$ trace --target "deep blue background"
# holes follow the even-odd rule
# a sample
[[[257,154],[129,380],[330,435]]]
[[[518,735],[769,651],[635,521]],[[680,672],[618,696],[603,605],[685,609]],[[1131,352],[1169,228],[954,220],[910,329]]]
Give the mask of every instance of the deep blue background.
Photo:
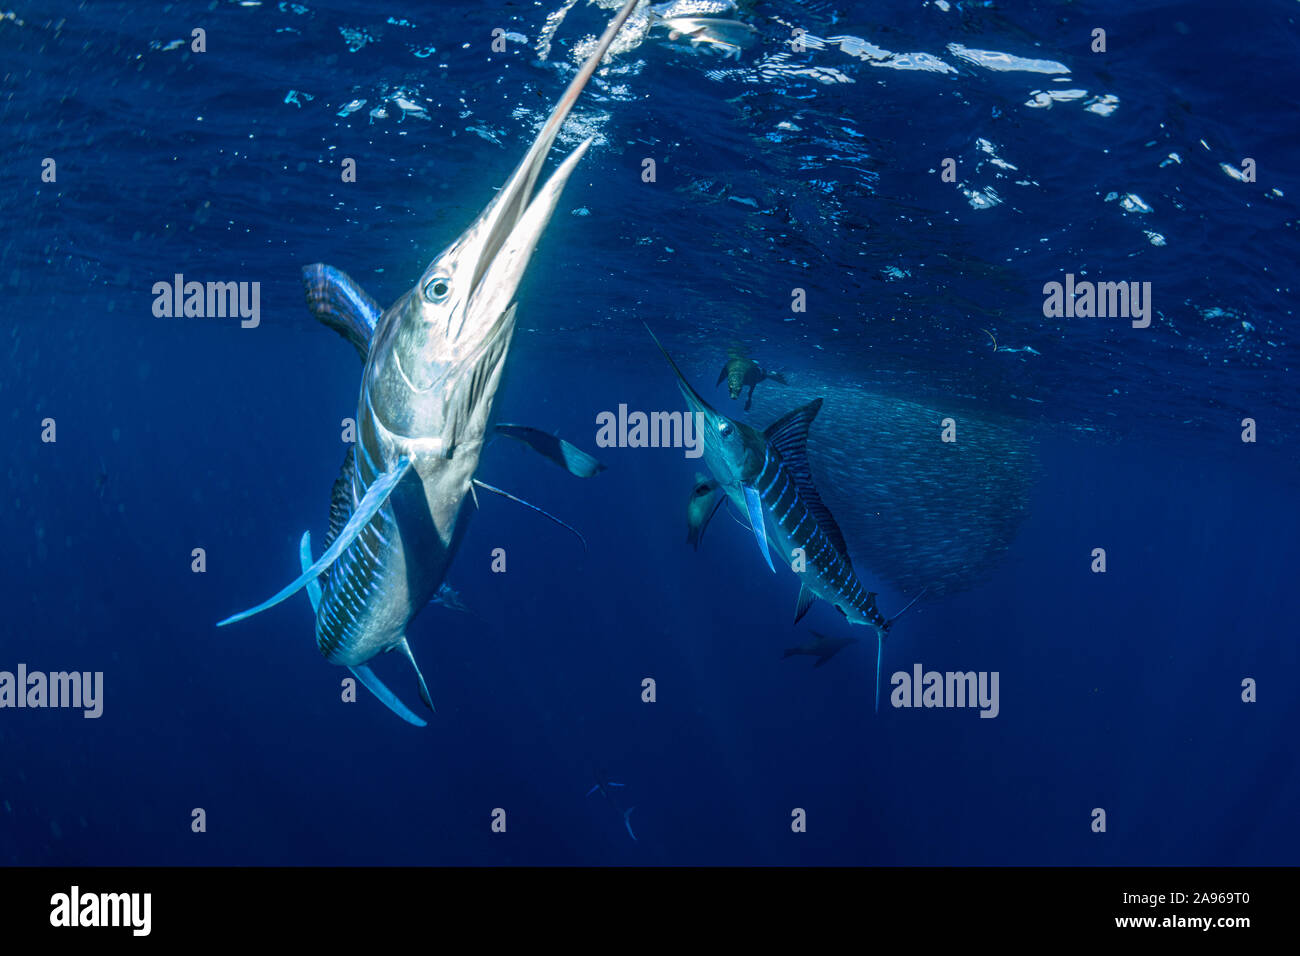
[[[69,15],[20,4],[0,27],[4,324],[1,668],[104,670],[105,715],[0,710],[0,863],[922,863],[1295,863],[1299,846],[1294,578],[1300,565],[1293,292],[1296,234],[1294,7],[1154,4],[878,8],[758,3],[740,14],[761,28],[759,46],[725,65],[651,39],[619,60],[644,64],[583,104],[611,116],[567,191],[520,292],[521,321],[499,417],[555,430],[591,449],[597,411],[680,407],[672,377],[640,326],[650,321],[707,394],[733,337],[792,372],[788,391],[762,386],[764,411],[803,403],[823,384],[853,383],[940,406],[950,398],[1012,420],[1043,461],[1023,525],[990,577],[912,611],[886,647],[885,669],[998,670],[1002,712],[871,710],[874,650],[864,642],[820,669],[780,653],[817,630],[849,632],[824,605],[793,628],[794,577],[767,573],[746,531],[720,516],[696,554],[683,543],[683,506],[695,466],[675,450],[605,450],[608,472],[580,483],[508,441],[490,448],[482,475],[580,525],[591,549],[508,501],[485,500],[450,578],[473,614],[428,608],[409,633],[439,710],[424,731],[405,726],[370,698],[339,704],[340,677],[315,651],[304,597],[220,632],[213,622],[267,596],[295,575],[300,531],[323,535],[342,419],[356,407],[357,357],[302,307],[298,268],[319,259],[350,271],[387,305],[492,195],[562,86],[568,47],[608,14],[578,5],[561,26],[548,64],[516,44],[504,66],[485,47],[495,25],[535,38],[546,8],[395,5],[390,9],[98,5]],[[948,42],[1068,63],[1072,86],[1121,98],[1113,116],[1023,106],[1051,77],[961,67],[953,76],[879,69],[828,50],[806,56],[857,81],[827,86],[799,76],[752,83],[706,71],[750,68],[789,35],[773,15],[825,37],[848,34],[945,57]],[[1122,322],[1043,320],[1040,286],[1068,272],[1154,282],[1159,316],[1143,333]],[[262,282],[263,325],[153,318],[150,286],[174,274]],[[978,212],[932,171],[945,155],[1008,201]],[[638,842],[588,789],[594,764],[625,784]],[[418,93],[434,118],[366,122],[379,95],[398,86]],[[1031,186],[979,166],[984,136]],[[831,439],[889,463],[865,426]],[[205,24],[210,53],[156,50]],[[1239,184],[1217,166],[1255,156],[1261,181]],[[377,41],[349,54],[337,27],[365,25]],[[1139,193],[1155,212],[1125,216],[1107,192]],[[1086,51],[1092,26],[1108,26],[1113,52],[1102,62]],[[400,696],[416,702],[404,664],[380,662]],[[811,312],[787,323],[790,287],[809,289]],[[992,352],[985,329],[1042,354]],[[337,156],[359,157],[359,182],[339,184]],[[661,159],[658,184],[638,181],[643,156]],[[39,161],[59,159],[58,185],[39,183]],[[1238,440],[1244,416],[1260,421],[1259,444]],[[809,811],[808,833],[790,833],[791,807]],[[509,551],[507,575],[487,570],[495,546]],[[1107,548],[1108,573],[1087,571],[1093,547]],[[1091,808],[1107,808],[1108,833],[1089,832]],[[190,808],[207,809],[208,833],[190,833]],[[509,812],[507,835],[488,831],[494,806]],[[44,416],[58,420],[57,444],[38,441]],[[1259,703],[1240,702],[1243,677],[1259,681]],[[207,549],[207,574],[190,573],[191,548]],[[289,88],[315,94],[301,109],[282,102]],[[643,677],[658,681],[658,703],[640,702]],[[466,129],[484,122],[500,134],[497,146]],[[336,110],[357,96],[371,101],[346,120]],[[877,583],[887,612],[907,597]]]

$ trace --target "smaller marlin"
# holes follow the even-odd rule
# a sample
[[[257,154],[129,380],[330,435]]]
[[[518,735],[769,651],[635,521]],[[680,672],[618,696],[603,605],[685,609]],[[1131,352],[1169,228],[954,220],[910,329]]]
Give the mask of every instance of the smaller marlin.
[[[707,525],[720,505],[726,500],[717,482],[697,471],[687,507],[688,530],[687,541],[697,552],[705,529]]]
[[[858,643],[858,639],[851,637],[828,637],[813,630],[814,640],[799,646],[786,649],[783,655],[782,660],[797,655],[805,655],[818,657],[813,667],[820,667],[828,661],[843,648],[851,644]]]
[[[630,825],[630,815],[636,807],[630,807],[625,811],[621,810],[612,793],[610,788],[624,788],[624,784],[611,781],[600,771],[596,771],[595,776],[596,784],[588,791],[587,797],[598,791],[604,795],[610,804],[621,816],[628,833],[635,842],[637,839]]]
[[[734,400],[738,400],[744,387],[748,386],[749,391],[744,408],[747,412],[751,408],[754,389],[761,381],[770,380],[783,385],[787,384],[783,374],[762,369],[754,360],[736,352],[732,352],[718,377],[717,385],[727,382],[730,397]]]
[[[703,416],[703,459],[721,488],[740,514],[746,515],[766,565],[775,573],[772,551],[802,580],[794,614],[796,624],[806,613],[818,597],[834,606],[849,623],[871,626],[877,633],[876,710],[879,705],[879,685],[884,639],[894,622],[923,595],[919,595],[894,617],[886,619],[876,607],[876,593],[865,590],[858,579],[842,533],[813,482],[806,450],[809,428],[822,405],[821,398],[786,414],[763,431],[719,414],[693,389],[668,353],[650,331],[651,336],[673,370],[691,412]]]

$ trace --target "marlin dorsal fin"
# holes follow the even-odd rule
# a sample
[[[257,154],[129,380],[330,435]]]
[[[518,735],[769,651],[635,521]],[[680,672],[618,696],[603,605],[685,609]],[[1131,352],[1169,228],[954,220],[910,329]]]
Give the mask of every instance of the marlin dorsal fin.
[[[371,340],[382,310],[357,282],[342,271],[321,263],[316,263],[303,268],[302,275],[309,309],[318,321],[337,332],[354,345],[364,363],[368,355]]]
[[[766,429],[764,435],[772,449],[777,452],[795,482],[798,493],[811,514],[836,549],[845,560],[850,561],[845,540],[834,518],[821,499],[813,480],[807,456],[808,429],[824,402],[820,398],[783,416]]]

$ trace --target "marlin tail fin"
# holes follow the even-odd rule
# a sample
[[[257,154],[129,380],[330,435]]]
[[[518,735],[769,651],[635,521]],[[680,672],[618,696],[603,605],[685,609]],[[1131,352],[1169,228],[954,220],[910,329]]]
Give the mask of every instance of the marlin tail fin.
[[[925,594],[929,587],[922,589],[907,605],[885,622],[883,626],[878,632],[878,649],[876,675],[875,712],[879,712],[880,678],[883,654],[883,643],[885,634],[899,618],[916,604]]]
[[[883,655],[883,649],[884,631],[878,632],[878,651],[876,667],[875,709],[875,713],[879,713],[880,678]]]

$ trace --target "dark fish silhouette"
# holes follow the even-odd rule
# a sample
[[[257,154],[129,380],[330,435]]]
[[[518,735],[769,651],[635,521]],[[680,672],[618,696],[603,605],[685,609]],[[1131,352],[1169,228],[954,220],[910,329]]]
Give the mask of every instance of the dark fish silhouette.
[[[631,807],[624,811],[620,807],[612,792],[611,788],[623,788],[625,784],[610,781],[602,771],[596,770],[595,775],[596,784],[588,791],[587,797],[598,791],[604,795],[609,803],[620,815],[631,838],[636,842],[637,838],[630,825],[630,815],[636,807]]]
[[[814,656],[818,658],[813,667],[820,667],[828,661],[843,648],[851,644],[858,643],[858,639],[853,637],[828,637],[813,630],[814,639],[802,645],[785,649],[782,659],[798,655]]]

